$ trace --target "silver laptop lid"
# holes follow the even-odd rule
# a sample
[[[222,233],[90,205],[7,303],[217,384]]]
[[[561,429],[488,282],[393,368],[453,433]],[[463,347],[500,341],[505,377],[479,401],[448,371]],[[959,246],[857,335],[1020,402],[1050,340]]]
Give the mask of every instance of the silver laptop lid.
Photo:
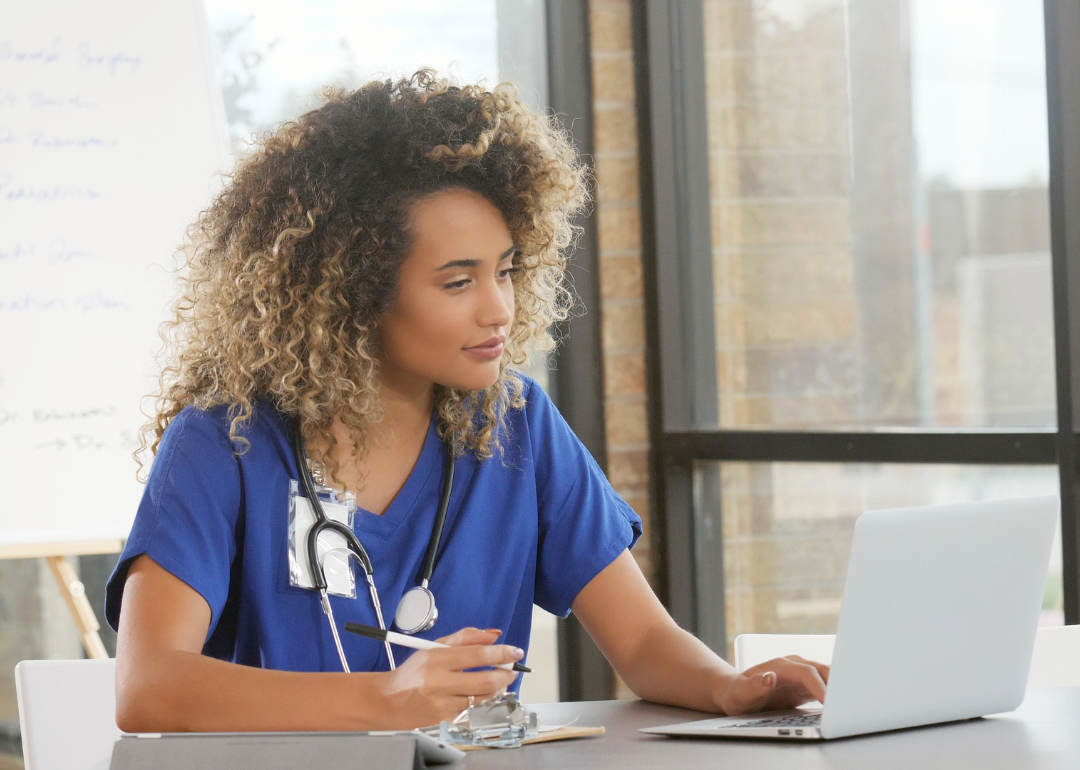
[[[964,719],[1016,709],[1023,700],[1059,508],[1058,498],[1050,496],[865,512],[856,523],[821,731],[829,738]]]

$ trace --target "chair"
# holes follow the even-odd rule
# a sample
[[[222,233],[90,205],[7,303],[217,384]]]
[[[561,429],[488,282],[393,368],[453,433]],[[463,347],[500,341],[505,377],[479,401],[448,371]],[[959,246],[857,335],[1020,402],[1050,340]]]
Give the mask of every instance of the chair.
[[[1080,686],[1080,626],[1042,627],[1037,629],[1033,656],[1027,687]],[[774,658],[792,654],[827,664],[831,662],[836,636],[822,635],[742,634],[736,638],[734,646],[734,667],[741,671]]]
[[[90,660],[21,661],[15,668],[15,676],[25,770],[109,770],[114,742],[122,735],[115,722],[115,659],[96,659]]]
[[[1031,668],[1028,681],[1028,687],[1047,687],[1080,686],[1080,625],[1054,627],[1040,627],[1037,632]]]

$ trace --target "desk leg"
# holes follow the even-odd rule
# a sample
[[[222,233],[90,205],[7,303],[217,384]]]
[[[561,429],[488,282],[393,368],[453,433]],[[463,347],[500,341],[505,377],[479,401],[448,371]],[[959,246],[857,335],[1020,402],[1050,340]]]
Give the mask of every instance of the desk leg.
[[[73,618],[88,656],[93,659],[105,659],[109,657],[98,632],[100,627],[92,608],[86,597],[83,583],[79,580],[71,563],[65,556],[47,556],[46,559],[63,597]]]

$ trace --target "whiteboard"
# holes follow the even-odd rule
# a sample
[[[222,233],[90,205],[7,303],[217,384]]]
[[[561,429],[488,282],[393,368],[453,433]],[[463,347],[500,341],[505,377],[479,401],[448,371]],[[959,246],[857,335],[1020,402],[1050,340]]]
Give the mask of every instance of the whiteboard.
[[[145,396],[156,391],[158,331],[174,292],[174,256],[187,226],[221,186],[221,172],[229,161],[220,91],[213,79],[203,9],[198,0],[0,1],[0,481],[5,494],[0,510],[0,544],[125,537],[143,492],[131,454],[136,448]]]

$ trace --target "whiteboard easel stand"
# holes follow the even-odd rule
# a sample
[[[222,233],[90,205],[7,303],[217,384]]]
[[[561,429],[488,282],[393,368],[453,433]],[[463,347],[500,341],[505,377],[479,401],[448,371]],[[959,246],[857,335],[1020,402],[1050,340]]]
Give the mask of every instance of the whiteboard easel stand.
[[[74,621],[87,654],[90,659],[105,659],[109,657],[99,634],[100,626],[85,593],[85,587],[79,579],[68,556],[119,553],[123,550],[124,541],[120,539],[100,539],[51,542],[0,544],[0,559],[44,558],[48,564],[62,596]]]

